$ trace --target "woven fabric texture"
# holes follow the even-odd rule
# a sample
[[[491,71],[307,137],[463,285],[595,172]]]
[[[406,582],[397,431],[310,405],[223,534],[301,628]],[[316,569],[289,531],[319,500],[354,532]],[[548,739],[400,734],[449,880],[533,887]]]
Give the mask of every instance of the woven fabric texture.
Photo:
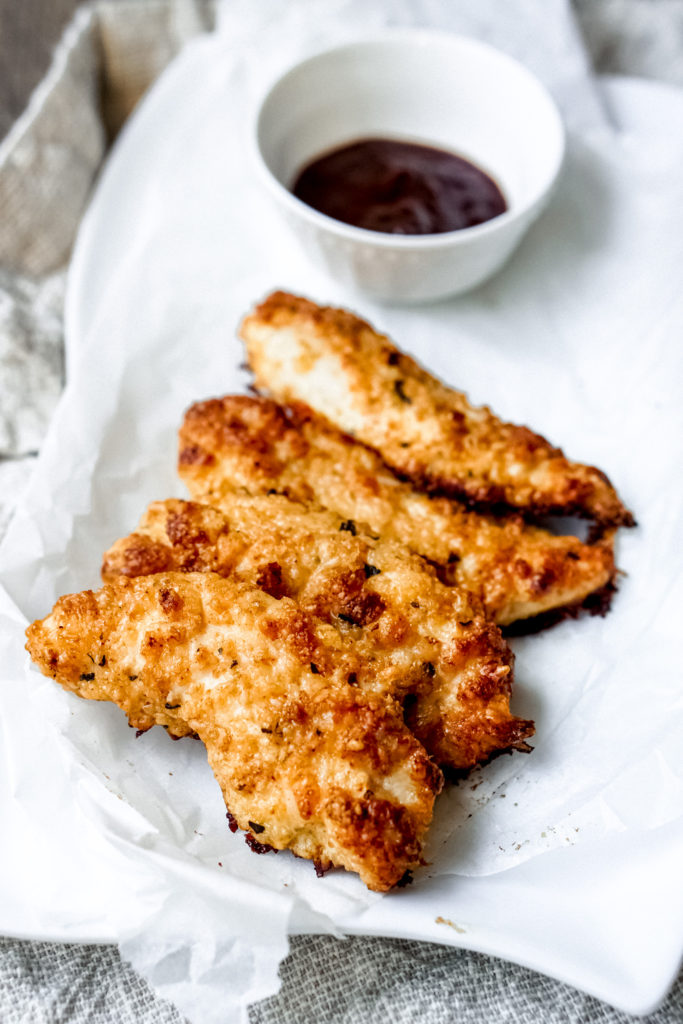
[[[358,937],[342,941],[324,936],[294,937],[291,952],[281,970],[283,986],[279,994],[250,1008],[250,1024],[357,1024],[389,1019],[393,1024],[452,1024],[537,1024],[634,1024],[635,1020],[570,987],[514,965],[479,954],[408,941]],[[155,998],[144,980],[119,958],[116,948],[0,940],[0,1008],[2,1024],[182,1024],[183,1018],[173,1006]],[[644,1024],[679,1024],[683,1018],[683,974],[661,1008],[643,1020]]]

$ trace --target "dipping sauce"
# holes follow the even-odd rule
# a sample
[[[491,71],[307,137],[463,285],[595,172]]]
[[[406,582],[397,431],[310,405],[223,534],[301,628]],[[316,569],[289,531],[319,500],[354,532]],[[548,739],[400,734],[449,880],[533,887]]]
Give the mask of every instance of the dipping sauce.
[[[507,208],[506,200],[496,183],[478,167],[455,154],[430,146],[387,139],[366,139],[349,144],[327,153],[313,161],[300,172],[291,190],[295,196],[314,209],[344,223],[374,231],[397,234],[435,234],[462,229],[483,223],[503,213]]]

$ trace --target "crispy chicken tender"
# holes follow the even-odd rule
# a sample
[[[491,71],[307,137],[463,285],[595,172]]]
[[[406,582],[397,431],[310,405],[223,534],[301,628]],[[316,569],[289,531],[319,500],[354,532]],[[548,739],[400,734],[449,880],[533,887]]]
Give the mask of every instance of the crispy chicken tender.
[[[446,498],[430,498],[386,469],[377,453],[343,434],[300,402],[286,411],[269,399],[244,396],[228,396],[195,404],[188,410],[180,432],[179,473],[194,497],[209,495],[212,504],[239,487],[254,495],[276,491],[302,502],[315,502],[357,522],[367,523],[373,532],[402,543],[435,564],[442,579],[468,588],[482,600],[487,616],[502,625],[580,604],[592,593],[598,609],[603,607],[597,596],[609,592],[615,573],[612,532],[591,545],[527,524],[520,515],[501,518],[480,514]]]
[[[550,513],[577,514],[609,525],[634,525],[631,513],[624,507],[606,476],[599,469],[569,461],[560,450],[526,427],[501,422],[487,407],[473,407],[462,393],[440,383],[364,321],[347,311],[321,307],[304,299],[276,291],[243,320],[241,331],[257,386],[282,402],[302,401],[329,418],[337,427],[377,450],[391,468],[423,490],[460,499],[472,505],[487,507],[503,504],[537,515]]]
[[[230,813],[254,848],[288,849],[324,868],[335,865],[357,872],[369,888],[386,892],[421,862],[421,846],[442,781],[441,774],[403,722],[400,708],[392,699],[350,686],[337,631],[308,615],[290,599],[277,600],[260,590],[210,573],[167,573],[133,579],[123,577],[99,590],[61,597],[50,615],[27,628],[27,649],[42,672],[79,696],[118,703],[135,726],[144,730],[159,722],[176,735],[192,730],[203,740]]]
[[[134,534],[116,542],[104,556],[103,575],[106,580],[175,570],[213,572],[261,588],[273,597],[288,600],[333,631],[345,680],[365,693],[395,698],[404,704],[407,723],[435,760],[452,770],[463,771],[507,748],[527,749],[525,741],[533,732],[533,723],[514,717],[509,710],[512,656],[498,629],[481,615],[477,602],[465,591],[441,584],[430,566],[398,544],[366,535],[355,523],[323,510],[314,511],[280,496],[258,497],[227,493],[218,498],[221,509],[175,499],[151,504]]]

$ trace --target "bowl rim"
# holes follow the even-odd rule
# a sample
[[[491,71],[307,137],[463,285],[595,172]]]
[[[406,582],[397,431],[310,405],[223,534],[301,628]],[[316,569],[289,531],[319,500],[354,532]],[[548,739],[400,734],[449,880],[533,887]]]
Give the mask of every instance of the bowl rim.
[[[560,174],[566,153],[566,132],[563,120],[555,100],[543,82],[520,61],[494,46],[477,38],[444,30],[415,27],[390,27],[361,38],[326,47],[291,64],[269,84],[258,99],[251,119],[250,148],[259,176],[278,201],[286,206],[295,215],[322,229],[348,240],[378,247],[402,250],[432,249],[462,244],[494,233],[532,213],[550,194]],[[478,51],[507,65],[528,80],[543,98],[556,129],[557,149],[554,161],[542,187],[526,200],[495,217],[478,225],[439,233],[400,235],[354,226],[320,212],[296,197],[271,171],[262,153],[260,142],[260,127],[264,109],[274,92],[303,69],[339,53],[393,43],[456,45]],[[387,137],[399,139],[395,134]],[[428,139],[421,144],[430,145]]]

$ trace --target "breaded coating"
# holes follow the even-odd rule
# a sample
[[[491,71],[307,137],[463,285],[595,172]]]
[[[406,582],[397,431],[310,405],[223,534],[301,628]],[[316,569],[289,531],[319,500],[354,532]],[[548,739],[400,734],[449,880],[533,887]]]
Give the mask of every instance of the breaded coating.
[[[166,573],[132,579],[122,577],[98,590],[61,597],[50,615],[27,628],[28,651],[42,672],[82,697],[116,702],[127,714],[132,725],[144,730],[159,722],[176,735],[193,730],[204,742],[232,820],[248,832],[247,842],[260,853],[272,846],[315,861],[321,870],[334,864],[356,872],[370,889],[386,892],[421,862],[421,846],[442,781],[441,774],[402,720],[401,709],[392,699],[350,686],[337,631],[312,618],[287,597],[278,601],[261,590],[209,573]]]
[[[344,310],[320,307],[304,299],[276,291],[243,320],[241,332],[257,385],[282,403],[302,401],[359,440],[377,450],[393,470],[427,492],[444,494],[480,507],[505,505],[535,514],[577,514],[608,525],[634,525],[631,513],[624,507],[606,476],[599,469],[569,461],[560,450],[526,427],[502,422],[486,407],[473,407],[464,394],[439,382],[363,320]]]
[[[484,618],[477,601],[461,588],[443,586],[431,566],[396,542],[370,537],[355,523],[323,510],[313,510],[279,495],[255,497],[227,492],[216,498],[221,509],[175,499],[151,504],[134,534],[117,542],[104,556],[103,577],[114,580],[119,573],[131,576],[171,570],[215,572],[261,588],[277,599],[294,600],[300,609],[334,631],[347,680],[363,692],[395,698],[404,705],[407,723],[434,760],[454,771],[463,771],[512,746],[525,749],[534,724],[511,715],[509,706],[512,676],[512,656],[497,627]]]
[[[578,606],[590,595],[610,589],[615,572],[612,532],[593,544],[584,544],[574,537],[556,535],[525,522],[520,515],[498,518],[473,511],[454,501],[425,495],[387,470],[377,453],[341,432],[300,402],[286,411],[269,399],[244,396],[228,396],[195,404],[188,410],[180,432],[179,473],[194,497],[209,495],[210,504],[239,487],[254,495],[276,491],[302,502],[315,502],[357,522],[368,524],[372,532],[400,542],[436,565],[442,579],[463,586],[481,598],[487,616],[502,626],[559,609]]]

